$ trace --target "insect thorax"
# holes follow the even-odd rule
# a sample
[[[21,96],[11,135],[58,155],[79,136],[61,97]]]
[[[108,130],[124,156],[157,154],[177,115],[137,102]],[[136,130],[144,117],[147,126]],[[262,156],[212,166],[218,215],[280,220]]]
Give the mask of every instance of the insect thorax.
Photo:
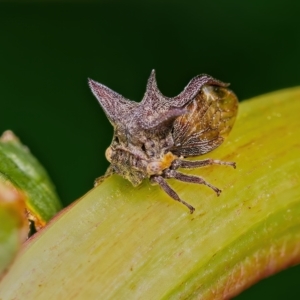
[[[144,179],[155,174],[161,174],[162,171],[171,165],[172,161],[177,158],[177,157],[168,151],[174,144],[173,138],[171,134],[171,127],[168,131],[150,130],[146,130],[136,129],[137,126],[134,126],[131,121],[131,127],[124,128],[115,128],[113,140],[110,146],[106,151],[106,157],[111,164],[109,171],[120,175],[127,179],[135,186],[139,185]]]

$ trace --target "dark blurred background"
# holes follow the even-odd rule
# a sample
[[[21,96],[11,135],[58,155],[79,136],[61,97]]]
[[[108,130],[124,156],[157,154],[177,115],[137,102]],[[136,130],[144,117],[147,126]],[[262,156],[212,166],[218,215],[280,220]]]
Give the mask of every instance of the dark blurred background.
[[[104,1],[0,1],[0,102],[0,132],[11,128],[31,150],[47,169],[56,186],[63,203],[67,205],[91,189],[95,178],[103,174],[108,165],[103,154],[112,137],[112,128],[96,100],[89,90],[87,83],[87,76],[102,83],[128,98],[137,101],[142,99],[150,69],[156,69],[159,88],[167,96],[176,96],[194,75],[207,73],[221,80],[232,83],[231,87],[241,100],[278,89],[294,86],[300,84],[300,1],[259,0],[245,1],[234,0],[196,1],[167,0],[139,1],[108,0]],[[240,295],[237,299],[296,299],[300,297],[300,267],[298,266],[264,281]]]

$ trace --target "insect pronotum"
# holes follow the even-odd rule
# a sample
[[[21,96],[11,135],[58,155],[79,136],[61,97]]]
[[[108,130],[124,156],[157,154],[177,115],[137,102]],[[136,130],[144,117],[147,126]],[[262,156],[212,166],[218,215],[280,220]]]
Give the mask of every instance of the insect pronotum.
[[[128,180],[135,186],[139,185],[145,178],[149,178],[151,183],[158,184],[172,198],[188,207],[192,214],[195,208],[180,198],[167,182],[166,179],[172,178],[189,183],[203,184],[209,187],[219,195],[222,191],[200,177],[182,173],[177,169],[184,168],[191,169],[215,164],[235,167],[235,163],[211,159],[193,161],[185,160],[184,158],[201,155],[211,151],[221,145],[225,138],[231,130],[237,114],[238,106],[238,100],[234,93],[228,89],[228,85],[206,74],[199,75],[193,78],[178,96],[171,98],[165,97],[158,89],[155,76],[155,71],[153,70],[148,81],[145,95],[140,103],[129,100],[101,84],[89,79],[89,86],[96,97],[114,128],[114,133],[112,143],[107,149],[105,154],[110,164],[106,175],[114,173],[121,175]],[[102,179],[100,177],[96,183]]]

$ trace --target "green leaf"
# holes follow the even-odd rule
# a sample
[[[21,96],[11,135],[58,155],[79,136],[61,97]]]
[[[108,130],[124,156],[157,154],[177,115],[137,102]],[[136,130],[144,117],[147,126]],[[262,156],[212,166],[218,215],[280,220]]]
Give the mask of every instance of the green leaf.
[[[208,188],[204,186],[186,184],[170,180],[171,184],[184,200],[192,204],[197,209],[192,216],[183,205],[171,199],[157,186],[150,186],[148,181],[134,189],[130,183],[118,176],[109,177],[58,216],[28,242],[10,270],[0,284],[0,299],[7,299],[152,299],[221,299],[231,297],[255,282],[286,267],[300,262],[300,144],[299,135],[300,87],[264,95],[242,103],[235,127],[226,142],[212,153],[202,156],[237,162],[237,170],[223,166],[210,166],[189,172],[199,175],[224,191],[219,198]]]
[[[10,131],[5,131],[0,139],[0,181],[9,181],[17,188],[23,191],[26,197],[25,200],[26,208],[30,218],[35,222],[37,229],[44,226],[61,208],[60,202],[57,196],[53,185],[45,170],[31,153],[28,148],[21,144],[18,138]]]

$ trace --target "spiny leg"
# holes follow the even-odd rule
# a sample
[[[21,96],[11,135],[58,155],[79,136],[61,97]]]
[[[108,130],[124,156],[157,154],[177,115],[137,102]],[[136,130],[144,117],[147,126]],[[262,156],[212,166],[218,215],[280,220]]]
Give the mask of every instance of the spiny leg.
[[[209,165],[226,165],[231,166],[234,168],[236,168],[236,163],[234,162],[228,162],[219,160],[209,159],[199,160],[195,161],[191,161],[185,160],[177,159],[172,162],[171,169],[175,170],[179,168],[186,168],[190,169],[194,168],[203,167]]]
[[[190,183],[203,184],[209,187],[216,192],[218,196],[220,195],[221,191],[221,190],[207,182],[202,178],[197,176],[189,175],[181,173],[175,170],[166,169],[163,174],[165,175],[165,178],[174,178],[181,181]]]
[[[172,189],[164,179],[163,177],[153,175],[155,176],[151,176],[150,179],[153,182],[158,183],[161,187],[170,197],[179,202],[183,204],[189,208],[191,214],[194,212],[195,208],[180,198],[176,192]]]

